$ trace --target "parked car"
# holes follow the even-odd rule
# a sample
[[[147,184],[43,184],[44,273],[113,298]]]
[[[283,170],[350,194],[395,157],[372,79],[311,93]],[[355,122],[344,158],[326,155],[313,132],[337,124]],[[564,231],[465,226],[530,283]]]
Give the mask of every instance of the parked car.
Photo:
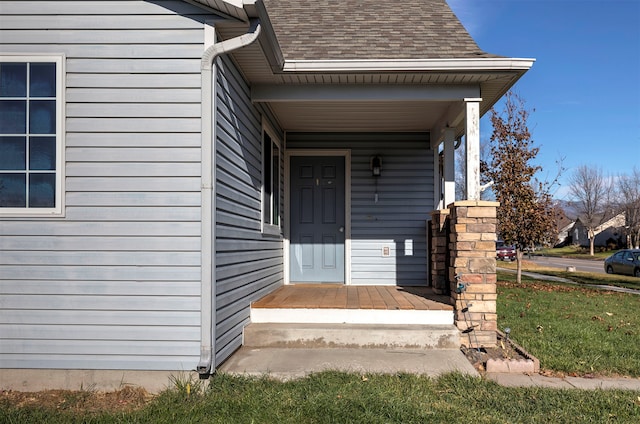
[[[605,272],[609,274],[622,274],[631,275],[636,277],[640,277],[640,249],[623,249],[605,259],[604,264]]]
[[[507,245],[503,242],[499,241],[496,244],[496,259],[505,261],[507,260],[512,261],[516,259],[516,250],[514,246]]]

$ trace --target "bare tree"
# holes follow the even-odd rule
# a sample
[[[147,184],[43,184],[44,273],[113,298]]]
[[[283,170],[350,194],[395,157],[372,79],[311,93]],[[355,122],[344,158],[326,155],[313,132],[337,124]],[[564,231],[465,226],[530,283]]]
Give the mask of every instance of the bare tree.
[[[617,191],[619,210],[625,213],[626,223],[626,232],[628,237],[627,244],[629,248],[633,247],[640,248],[640,169],[634,167],[631,173],[620,175],[617,180]]]
[[[612,211],[612,197],[613,189],[612,180],[603,174],[602,168],[581,165],[574,171],[569,180],[569,191],[570,195],[576,203],[578,215],[579,219],[585,227],[589,241],[590,249],[590,255],[594,256],[594,248],[596,232],[599,226],[603,224],[609,218]]]
[[[490,117],[493,128],[490,144],[490,160],[480,164],[484,179],[494,181],[493,189],[496,199],[500,204],[497,210],[498,232],[506,243],[516,245],[517,281],[521,283],[523,249],[532,247],[537,244],[550,242],[554,238],[555,222],[554,210],[548,184],[535,180],[535,175],[541,168],[530,163],[538,154],[539,148],[535,147],[527,123],[529,112],[525,107],[524,101],[516,94],[508,92],[504,108],[500,113],[492,108]]]

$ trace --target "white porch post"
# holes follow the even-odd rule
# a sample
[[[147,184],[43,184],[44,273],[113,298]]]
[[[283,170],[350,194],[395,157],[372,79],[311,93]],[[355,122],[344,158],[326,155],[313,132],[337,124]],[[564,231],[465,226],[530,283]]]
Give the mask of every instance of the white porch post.
[[[455,130],[452,128],[446,128],[444,135],[444,196],[443,207],[446,208],[447,206],[455,201]]]
[[[441,195],[442,191],[441,180],[442,182],[442,176],[440,171],[439,160],[439,144],[435,146],[433,153],[434,167],[434,210],[441,210],[443,207],[442,199]]]
[[[465,98],[465,128],[466,150],[466,200],[480,200],[480,130],[479,126],[480,122],[479,105],[482,98]]]

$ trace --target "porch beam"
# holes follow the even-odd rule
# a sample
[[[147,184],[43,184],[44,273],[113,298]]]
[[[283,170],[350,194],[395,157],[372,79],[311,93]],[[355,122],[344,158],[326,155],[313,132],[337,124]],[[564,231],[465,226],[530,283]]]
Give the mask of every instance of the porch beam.
[[[465,98],[465,128],[466,150],[466,200],[480,200],[480,111],[479,113],[481,98]]]
[[[451,102],[444,111],[437,121],[437,122],[430,131],[431,147],[434,148],[444,141],[445,131],[447,128],[451,128],[455,129],[457,134],[461,134],[458,131],[463,123],[465,115],[465,111],[464,102],[461,100],[457,102]]]
[[[332,101],[432,101],[436,102],[459,101],[465,98],[477,98],[480,94],[480,85],[388,85],[370,84],[330,84],[296,85],[259,84],[252,87],[251,98],[253,102],[302,102],[307,101],[311,102]]]

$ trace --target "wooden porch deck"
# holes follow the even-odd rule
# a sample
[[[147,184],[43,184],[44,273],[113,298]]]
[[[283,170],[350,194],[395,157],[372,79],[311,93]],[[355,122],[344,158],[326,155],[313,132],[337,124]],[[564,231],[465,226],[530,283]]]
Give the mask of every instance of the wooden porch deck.
[[[251,308],[258,309],[325,309],[344,310],[348,309],[359,310],[385,310],[430,311],[453,311],[453,307],[449,303],[449,297],[433,294],[431,288],[423,287],[371,286],[350,286],[327,284],[299,284],[282,286],[272,293],[253,303]]]

